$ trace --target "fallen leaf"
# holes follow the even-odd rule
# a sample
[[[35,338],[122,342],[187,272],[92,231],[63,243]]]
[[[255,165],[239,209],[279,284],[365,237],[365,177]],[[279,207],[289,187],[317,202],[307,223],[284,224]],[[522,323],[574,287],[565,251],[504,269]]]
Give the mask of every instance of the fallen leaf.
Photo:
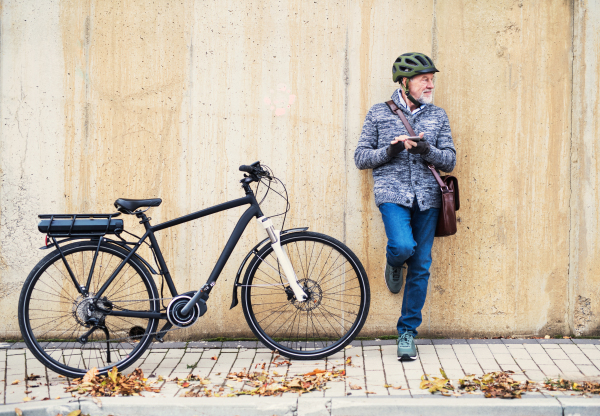
[[[118,370],[116,366],[115,365],[108,373],[108,375],[114,384],[116,385],[118,380]]]
[[[361,390],[362,388],[363,387],[350,383],[349,382],[349,386],[351,390]]]
[[[366,393],[371,394],[377,394],[374,392],[370,391],[366,391]]]
[[[23,416],[23,415],[22,411],[18,408],[15,408],[15,412],[17,416]]]
[[[439,369],[441,374],[444,378],[444,379],[448,379],[448,378],[444,370],[442,369],[444,368],[441,368]]]
[[[23,402],[27,402],[32,400],[32,398],[30,397],[25,397],[23,400]]]
[[[101,400],[97,397],[93,397],[92,400],[99,408],[102,408],[102,404]]]
[[[326,370],[316,369],[312,370],[314,371],[304,374],[306,376],[314,376],[318,374],[326,373]]]
[[[213,356],[212,358],[211,356],[211,360],[215,360],[215,361],[219,358],[217,356]]]
[[[95,377],[99,374],[98,368],[94,367],[88,371],[84,376],[82,381],[85,382],[89,382]]]
[[[348,345],[344,348],[346,349],[350,349],[354,346],[351,345]]]
[[[67,416],[77,416],[81,415],[81,411],[82,410],[79,409],[75,410],[67,414]]]
[[[16,379],[18,380],[15,380],[10,384],[15,385],[20,383],[20,380]]]

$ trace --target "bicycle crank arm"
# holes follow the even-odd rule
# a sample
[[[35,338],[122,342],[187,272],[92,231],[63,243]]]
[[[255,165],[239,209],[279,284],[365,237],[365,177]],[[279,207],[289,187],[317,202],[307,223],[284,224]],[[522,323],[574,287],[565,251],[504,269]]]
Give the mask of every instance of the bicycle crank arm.
[[[298,280],[290,261],[287,255],[281,247],[280,236],[280,231],[274,229],[272,219],[264,217],[257,218],[267,232],[271,241],[271,245],[283,269],[286,278],[298,302],[304,302],[308,297],[298,282]]]

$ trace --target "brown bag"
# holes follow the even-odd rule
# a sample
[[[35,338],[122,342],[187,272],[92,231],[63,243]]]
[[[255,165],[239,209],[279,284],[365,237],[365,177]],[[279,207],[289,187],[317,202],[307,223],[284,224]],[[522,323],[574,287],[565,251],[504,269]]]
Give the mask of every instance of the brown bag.
[[[448,175],[441,177],[437,172],[433,164],[428,163],[427,166],[431,171],[439,185],[442,193],[442,206],[439,215],[435,235],[437,237],[441,237],[453,235],[457,232],[456,212],[460,207],[458,181],[456,177]],[[391,110],[399,116],[407,130],[411,136],[417,136],[405,116],[392,100],[385,102]]]

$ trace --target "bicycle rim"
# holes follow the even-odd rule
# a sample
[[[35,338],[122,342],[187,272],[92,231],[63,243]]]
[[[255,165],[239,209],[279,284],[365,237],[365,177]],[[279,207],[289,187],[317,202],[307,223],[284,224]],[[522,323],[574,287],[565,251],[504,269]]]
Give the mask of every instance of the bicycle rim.
[[[69,377],[80,377],[94,366],[103,374],[115,365],[120,370],[129,366],[141,355],[152,339],[151,333],[156,331],[158,319],[135,318],[106,315],[90,309],[95,294],[125,257],[126,253],[122,248],[104,244],[99,251],[89,287],[89,296],[85,297],[78,292],[62,259],[58,252],[51,253],[36,266],[26,281],[21,296],[19,307],[20,326],[26,343],[39,360],[54,371]],[[152,279],[142,265],[131,259],[103,294],[114,309],[125,309],[139,311],[156,311],[158,292]],[[63,248],[66,260],[80,286],[86,286],[97,243],[73,243]],[[102,322],[108,334],[98,326],[93,332],[89,333],[95,326],[89,322],[91,316]],[[80,339],[89,334],[85,343]]]
[[[264,344],[290,358],[303,359],[317,359],[333,354],[349,343],[360,331],[368,313],[370,299],[368,282],[363,267],[353,253],[342,243],[330,237],[317,233],[303,232],[282,237],[282,246],[293,266],[300,284],[309,295],[309,301],[297,302],[290,290],[277,258],[270,245],[263,248],[249,266],[245,276],[242,297],[245,315],[252,330]]]

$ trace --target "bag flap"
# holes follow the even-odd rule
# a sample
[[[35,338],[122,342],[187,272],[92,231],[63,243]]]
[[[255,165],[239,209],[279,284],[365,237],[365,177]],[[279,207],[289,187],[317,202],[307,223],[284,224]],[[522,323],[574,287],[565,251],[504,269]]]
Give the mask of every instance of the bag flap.
[[[449,175],[448,175],[440,177],[442,180],[450,190],[452,190],[454,194],[455,206],[455,210],[458,211],[460,207],[459,189],[458,182],[457,178],[453,176]]]

